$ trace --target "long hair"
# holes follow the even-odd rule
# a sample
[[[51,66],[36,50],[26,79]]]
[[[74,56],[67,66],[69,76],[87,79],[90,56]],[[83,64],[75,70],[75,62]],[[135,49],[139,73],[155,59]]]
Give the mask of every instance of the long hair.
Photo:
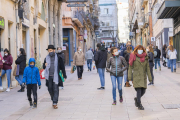
[[[147,46],[149,47],[149,52],[152,52],[154,55],[154,51],[151,45]]]
[[[21,48],[18,50],[20,50],[22,55],[26,55],[26,53],[24,49],[25,48]]]
[[[6,48],[5,47],[4,52],[7,52],[9,56],[10,55],[11,55],[8,49]]]
[[[127,46],[127,52],[130,53],[131,53],[132,49],[132,47],[131,46]]]
[[[163,47],[165,50],[167,48],[166,44],[164,44]]]
[[[169,50],[173,52],[174,50],[174,48],[171,44],[169,47]]]
[[[145,52],[146,54],[146,52],[143,46],[141,45],[137,45],[134,50],[133,53],[134,54],[138,54],[138,49],[142,49],[144,54]]]

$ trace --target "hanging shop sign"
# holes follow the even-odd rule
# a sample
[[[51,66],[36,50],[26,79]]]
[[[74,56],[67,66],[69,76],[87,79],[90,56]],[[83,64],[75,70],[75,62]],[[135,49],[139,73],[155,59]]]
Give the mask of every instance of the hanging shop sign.
[[[66,46],[63,46],[62,50],[66,50]]]
[[[3,29],[5,28],[5,22],[4,18],[1,18],[0,16],[0,28]]]
[[[75,2],[88,2],[88,0],[67,0],[66,2],[68,3]]]
[[[136,33],[139,33],[139,29],[136,29]]]
[[[155,41],[155,37],[151,37],[151,41]]]
[[[83,4],[68,4],[67,7],[85,7],[87,5]]]
[[[79,35],[79,41],[83,41],[84,39],[83,40],[83,35]]]

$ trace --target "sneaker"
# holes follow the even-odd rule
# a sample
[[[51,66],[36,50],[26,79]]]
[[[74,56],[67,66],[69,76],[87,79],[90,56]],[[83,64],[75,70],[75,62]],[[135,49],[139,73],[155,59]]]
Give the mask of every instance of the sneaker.
[[[0,91],[3,91],[3,87],[0,87]]]
[[[152,85],[152,83],[147,84],[150,85]]]
[[[60,90],[64,88],[63,87],[59,87]]]
[[[157,71],[157,69],[154,70]]]
[[[159,67],[159,71],[161,71],[161,67]]]
[[[123,101],[123,97],[121,96],[119,101],[120,101],[121,104]]]
[[[7,88],[6,92],[10,92],[10,88]]]
[[[101,87],[96,89],[100,90],[104,90],[106,88],[103,87]]]
[[[169,66],[168,69],[171,69]]]
[[[112,105],[116,105],[116,101],[115,100],[112,104]]]
[[[35,102],[34,101],[33,108],[37,108],[37,103]]]
[[[174,72],[176,72],[176,69],[174,69]]]
[[[33,105],[32,101],[29,101],[30,106],[32,107]]]
[[[144,110],[144,108],[141,103],[139,104],[138,105],[138,109],[140,110]]]
[[[135,96],[134,100],[135,102],[135,106],[138,107],[137,98]]]

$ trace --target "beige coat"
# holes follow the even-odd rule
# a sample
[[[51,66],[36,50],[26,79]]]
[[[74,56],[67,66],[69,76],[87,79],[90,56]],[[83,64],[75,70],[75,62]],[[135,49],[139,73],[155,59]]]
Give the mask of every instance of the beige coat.
[[[83,52],[75,52],[73,59],[73,65],[79,66],[83,66],[85,63],[85,56]]]

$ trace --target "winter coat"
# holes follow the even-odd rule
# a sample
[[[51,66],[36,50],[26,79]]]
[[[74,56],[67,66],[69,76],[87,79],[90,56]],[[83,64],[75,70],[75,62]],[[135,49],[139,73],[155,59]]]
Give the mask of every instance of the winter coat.
[[[23,75],[24,71],[24,70],[26,67],[26,55],[22,55],[18,56],[18,57],[15,62],[17,64],[15,65],[20,65],[19,74],[19,75]]]
[[[110,53],[112,52],[107,52],[107,64],[109,60],[112,56],[113,57],[114,56]]]
[[[109,59],[107,66],[107,68],[106,68],[109,73],[110,71],[110,75],[113,76],[119,76],[117,77],[123,76],[123,72],[128,68],[126,61],[123,57],[118,55],[119,56],[114,56]],[[111,66],[111,70],[110,68]]]
[[[177,52],[175,48],[173,52],[170,50],[168,52],[169,58],[170,60],[175,59],[177,59]]]
[[[133,74],[133,84],[134,88],[147,88],[147,75],[150,82],[152,82],[152,78],[151,76],[149,64],[148,60],[148,56],[146,56],[145,59],[145,61],[143,62],[140,61],[140,58],[136,57],[136,60],[134,61],[132,66],[130,65],[129,64],[128,75],[128,80],[131,80],[132,78],[132,72]]]
[[[5,62],[3,64],[3,70],[13,69],[12,68],[13,59],[11,55],[6,55],[8,56],[4,56],[3,59]]]
[[[29,61],[29,66],[25,68],[23,76],[23,83],[26,83],[27,85],[30,84],[37,84],[38,82],[38,86],[41,86],[41,84],[39,70],[37,67],[30,67],[30,62],[34,62],[35,64],[35,59],[34,58],[30,58]]]
[[[79,66],[83,66],[85,63],[85,56],[83,52],[75,52],[73,59],[73,65]]]
[[[121,56],[125,57],[125,54],[124,53],[127,49],[127,47],[124,47],[121,52],[120,55]],[[134,50],[134,48],[131,44],[132,50]]]
[[[154,54],[152,52],[148,52],[147,54],[149,59],[148,58],[149,64],[150,67],[154,67]]]
[[[166,51],[167,47],[166,50],[164,47],[162,50],[162,54],[165,59],[166,57]]]
[[[169,59],[169,55],[168,54],[169,48],[167,46],[166,53],[166,58]]]
[[[58,58],[58,67],[57,65],[58,69],[58,73],[59,75],[60,70],[61,70],[63,74],[63,78],[65,78],[66,80],[67,77],[64,64],[63,61],[63,60],[59,55]],[[46,68],[45,63],[46,63],[46,59],[45,57],[43,65],[43,69],[45,69]],[[62,81],[61,77],[58,75],[58,81],[60,82],[60,79]],[[62,65],[62,63],[63,63],[63,64]],[[59,84],[59,83],[58,82],[58,84]]]
[[[128,66],[129,66],[129,62],[130,54],[132,53],[128,53],[127,50],[125,50],[124,55],[125,60],[126,60]]]
[[[103,45],[98,52],[97,50],[97,53],[95,54],[95,58],[94,58],[96,66],[96,68],[106,68],[107,54],[107,52],[105,48],[104,47]]]
[[[65,66],[65,56],[63,52],[62,51],[59,53],[57,53],[58,57],[61,57],[63,61],[63,62]]]
[[[92,51],[90,50],[87,51],[85,56],[86,60],[91,59],[93,59],[94,56]]]
[[[153,58],[157,58],[160,59],[161,55],[161,51],[159,49],[155,49],[156,52],[157,50],[157,56]]]

